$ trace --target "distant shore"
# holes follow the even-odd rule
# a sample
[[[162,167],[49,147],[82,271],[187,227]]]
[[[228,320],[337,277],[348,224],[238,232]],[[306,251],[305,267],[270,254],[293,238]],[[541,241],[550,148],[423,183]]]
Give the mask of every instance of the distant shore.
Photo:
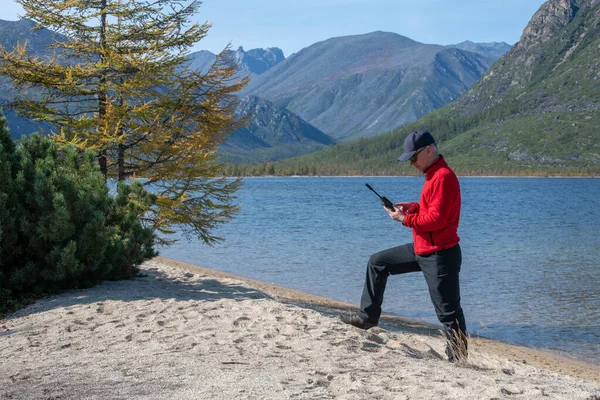
[[[449,364],[443,355],[444,342],[436,326],[385,314],[381,326],[365,331],[342,324],[336,316],[356,311],[352,305],[169,259],[158,257],[141,266],[142,276],[129,281],[107,282],[89,289],[73,291],[45,299],[0,321],[0,356],[4,362],[0,374],[0,398],[23,399],[90,399],[111,398],[134,399],[238,399],[338,398],[345,399],[379,398],[384,399],[479,399],[502,398],[595,399],[600,397],[600,366],[546,352],[479,338],[472,339],[469,360],[463,364]]]
[[[255,176],[228,176],[227,178],[235,179],[240,178],[244,179],[253,178],[420,178],[424,175],[257,175]],[[514,178],[563,179],[598,179],[600,176],[595,175],[591,176],[549,175],[550,176],[534,175],[458,175],[459,178],[496,178],[500,179],[504,178],[509,179]]]

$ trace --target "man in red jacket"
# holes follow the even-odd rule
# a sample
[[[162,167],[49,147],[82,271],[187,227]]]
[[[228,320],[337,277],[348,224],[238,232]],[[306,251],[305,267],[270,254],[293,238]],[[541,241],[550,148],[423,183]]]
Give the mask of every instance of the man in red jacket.
[[[466,324],[460,301],[459,276],[462,258],[457,231],[460,217],[461,198],[459,182],[456,176],[439,153],[433,137],[428,131],[421,130],[408,135],[404,143],[404,153],[399,157],[398,161],[408,161],[426,176],[419,203],[395,203],[395,211],[385,208],[391,218],[412,229],[413,242],[376,253],[370,257],[367,267],[366,280],[361,300],[361,308],[358,314],[348,317],[341,317],[342,321],[363,329],[368,329],[378,324],[388,275],[422,271],[428,286],[430,295],[438,318],[444,325],[449,345],[446,350],[449,361],[465,360],[467,353]]]

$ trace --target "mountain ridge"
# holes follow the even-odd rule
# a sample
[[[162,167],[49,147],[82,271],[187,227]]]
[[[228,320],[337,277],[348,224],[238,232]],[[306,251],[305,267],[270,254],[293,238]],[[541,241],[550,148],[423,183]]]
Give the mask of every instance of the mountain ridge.
[[[262,162],[277,158],[277,154],[284,156],[291,156],[318,150],[334,142],[334,140],[310,125],[288,110],[280,109],[264,100],[253,100],[253,107],[248,105],[248,100],[241,99],[236,115],[238,119],[247,117],[248,125],[231,133],[229,139],[220,148],[223,158],[229,158],[233,161],[250,160],[254,162]],[[54,52],[51,46],[55,39],[66,40],[61,36],[46,29],[32,30],[36,26],[35,22],[27,20],[11,21],[0,21],[0,44],[9,51],[15,48],[18,42],[28,42],[28,54],[35,56],[48,57]],[[241,76],[248,74],[260,74],[283,60],[283,53],[279,48],[252,49],[247,52],[240,46],[236,51],[227,50],[229,56],[239,63]],[[15,114],[13,110],[7,109],[4,113],[7,119],[12,137],[16,139],[36,131],[50,132],[54,128],[47,124],[36,122]],[[215,60],[217,56],[207,51],[192,53],[188,67],[208,70]],[[0,76],[0,103],[11,101],[14,88],[8,79]],[[239,110],[253,111],[251,115],[245,115]],[[235,153],[239,154],[237,158],[231,156]],[[255,137],[257,133],[262,137]],[[260,107],[260,112],[255,112]]]
[[[243,93],[264,98],[290,110],[331,136],[344,140],[375,136],[409,122],[455,99],[469,87],[460,79],[466,77],[470,84],[477,80],[490,66],[490,60],[482,55],[452,47],[424,44],[394,33],[378,31],[367,34],[331,38],[314,44],[298,52],[251,81]]]
[[[225,50],[225,53],[237,63],[239,72],[238,76],[242,77],[246,75],[259,75],[286,59],[281,49],[274,47],[252,49],[245,51],[241,45],[235,50]],[[188,54],[190,60],[187,64],[191,69],[206,73],[211,66],[215,62],[217,55],[207,50],[202,50]]]
[[[419,129],[429,129],[436,137],[440,150],[458,173],[465,175],[587,175],[600,176],[600,60],[598,56],[600,45],[600,5],[598,0],[550,0],[542,5],[524,30],[520,41],[457,100],[389,133],[370,139],[336,145],[316,153],[278,162],[273,165],[272,173],[280,175],[311,173],[319,175],[415,175],[415,171],[408,164],[391,164],[402,151],[403,139],[409,132]],[[239,172],[253,175],[252,167]]]
[[[330,95],[316,99],[305,89],[292,88],[293,92],[303,91],[306,95],[303,101],[309,108],[304,110],[310,116],[314,114],[317,122],[323,126],[339,123],[339,115],[350,114],[345,124],[357,126],[356,130],[371,130],[371,135],[381,134],[381,124],[392,126],[412,120],[427,110],[439,107],[455,98],[458,94],[466,89],[487,66],[482,56],[465,55],[462,51],[438,45],[424,45],[406,37],[388,32],[377,31],[369,34],[332,38],[316,43],[314,49],[304,49],[293,55],[289,63],[279,48],[253,49],[246,51],[241,46],[236,50],[226,50],[229,56],[239,62],[239,76],[251,75],[251,79],[257,79],[273,70],[282,69],[281,65],[293,66],[297,57],[308,52],[321,51],[323,58],[314,60],[313,67],[327,71],[332,45],[336,56],[347,67],[322,75],[306,76],[302,76],[297,85],[305,85],[309,81],[312,86],[309,90],[318,91],[329,82],[334,82]],[[33,51],[41,55],[50,53],[48,47],[56,35],[46,29],[31,31],[35,22],[22,20],[13,22],[0,22],[0,30],[7,28],[10,41],[3,44],[8,48],[14,47],[17,40],[35,37]],[[256,121],[250,117],[248,129],[231,135],[231,145],[239,144],[239,160],[228,157],[232,161],[251,160],[258,162],[273,158],[274,150],[265,158],[256,154],[242,154],[242,150],[265,153],[260,138],[250,138],[259,128],[251,125]],[[421,71],[399,70],[393,68],[409,58],[411,64],[437,70],[427,88],[412,86],[407,80],[420,78]],[[213,64],[216,55],[202,49],[189,55],[188,67],[205,72]],[[40,125],[6,112],[14,136],[19,136],[39,129]],[[298,148],[306,144],[307,150],[314,151],[324,144],[318,141],[300,140],[294,143],[294,151],[283,151],[280,145],[281,156],[301,154],[307,152]],[[11,84],[0,78],[1,96],[4,100],[10,100]],[[356,57],[342,57],[351,45],[358,41],[360,48]],[[404,83],[403,89],[418,99],[414,102],[393,90]],[[274,106],[294,112],[293,102],[272,102]],[[270,74],[269,83],[275,84],[286,79],[286,75]],[[468,58],[478,61],[469,63],[468,68],[458,71],[456,66]],[[298,123],[290,125],[306,133],[318,128],[308,128],[303,124]],[[318,107],[322,102],[329,103],[330,112],[326,114],[320,113]],[[354,107],[349,113],[342,104],[333,104],[340,99]],[[393,105],[400,103],[405,116],[404,120],[398,118],[398,108]],[[283,117],[286,113],[272,111],[274,115]],[[374,87],[381,89],[384,93],[368,89]],[[232,150],[232,146],[225,145],[221,148]],[[442,78],[450,83],[440,82]]]

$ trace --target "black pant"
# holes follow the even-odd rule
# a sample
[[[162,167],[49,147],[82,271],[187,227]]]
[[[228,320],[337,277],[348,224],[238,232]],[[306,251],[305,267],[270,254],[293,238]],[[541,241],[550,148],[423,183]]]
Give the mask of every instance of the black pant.
[[[458,244],[451,248],[442,250],[435,253],[423,256],[414,254],[414,244],[410,243],[373,254],[370,258],[367,267],[365,284],[361,300],[361,310],[358,314],[370,322],[377,324],[382,311],[381,309],[388,276],[391,275],[422,271],[429,289],[430,296],[439,321],[444,324],[447,334],[453,336],[459,332],[466,335],[466,323],[460,303],[459,273],[462,260],[461,248]]]

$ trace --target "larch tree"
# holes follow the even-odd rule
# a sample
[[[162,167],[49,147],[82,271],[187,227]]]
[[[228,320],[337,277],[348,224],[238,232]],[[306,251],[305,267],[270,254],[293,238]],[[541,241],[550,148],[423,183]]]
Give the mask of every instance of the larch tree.
[[[242,124],[234,115],[237,99],[236,93],[247,84],[247,78],[237,78],[235,62],[223,50],[209,71],[203,73],[187,68],[190,48],[207,35],[210,23],[192,24],[191,19],[202,4],[195,0],[16,0],[24,9],[24,17],[37,23],[36,29],[46,28],[56,33],[50,57],[31,57],[27,51],[27,43],[21,43],[11,52],[0,48],[0,73],[12,79],[20,93],[10,105],[20,114],[48,124],[56,141],[62,144],[74,144],[82,150],[94,150],[105,179],[124,180],[139,177],[149,189],[158,195],[157,203],[144,220],[160,233],[168,234],[178,227],[188,239],[195,236],[210,244],[220,239],[211,234],[215,225],[230,220],[237,209],[233,204],[240,181],[223,178],[215,150],[227,135]],[[161,241],[168,244],[167,236],[161,235]]]

